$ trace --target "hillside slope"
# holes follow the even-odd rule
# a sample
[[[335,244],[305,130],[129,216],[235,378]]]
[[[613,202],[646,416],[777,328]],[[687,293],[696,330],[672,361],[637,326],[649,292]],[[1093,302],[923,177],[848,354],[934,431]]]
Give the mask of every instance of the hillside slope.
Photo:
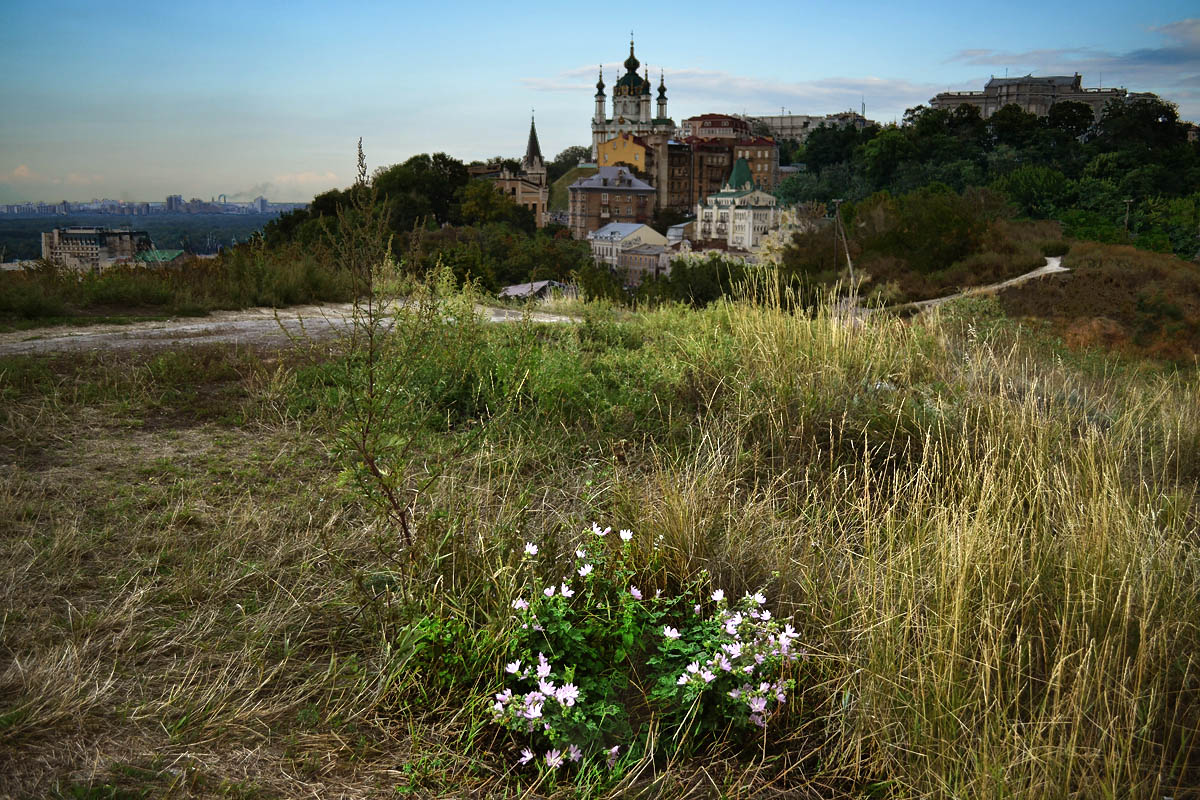
[[[596,167],[574,167],[550,186],[549,209],[553,211],[566,211],[568,207],[568,187],[576,180],[590,176],[597,172]]]

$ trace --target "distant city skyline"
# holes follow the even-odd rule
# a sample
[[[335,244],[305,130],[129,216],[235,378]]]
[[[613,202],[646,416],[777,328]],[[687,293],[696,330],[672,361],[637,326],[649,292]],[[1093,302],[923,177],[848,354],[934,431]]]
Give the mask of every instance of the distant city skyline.
[[[990,76],[1082,73],[1084,83],[1154,92],[1178,105],[1182,119],[1200,120],[1200,19],[1192,2],[1058,4],[934,2],[907,8],[893,3],[805,6],[771,0],[743,8],[724,3],[662,4],[620,3],[574,9],[543,1],[504,6],[479,2],[442,4],[320,3],[159,2],[5,4],[0,19],[0,203],[114,200],[161,202],[169,195],[248,201],[261,194],[277,202],[301,202],[354,180],[355,144],[360,136],[372,170],[423,152],[445,152],[464,161],[523,153],[532,112],[547,159],[571,145],[589,144],[594,87],[600,63],[610,86],[634,34],[638,56],[656,83],[662,70],[675,122],[700,113],[825,114],[866,106],[867,117],[887,123],[942,91],[980,89]]]

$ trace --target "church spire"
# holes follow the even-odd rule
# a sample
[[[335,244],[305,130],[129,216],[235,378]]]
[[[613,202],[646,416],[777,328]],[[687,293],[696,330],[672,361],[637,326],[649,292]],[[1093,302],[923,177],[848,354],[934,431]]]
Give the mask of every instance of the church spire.
[[[531,124],[526,153],[522,162],[522,169],[527,172],[533,169],[541,169],[544,165],[544,160],[541,152],[534,119],[531,112]]]
[[[634,45],[633,34],[631,30],[630,54],[628,59],[624,62],[627,72],[635,75],[640,63],[634,54]]]

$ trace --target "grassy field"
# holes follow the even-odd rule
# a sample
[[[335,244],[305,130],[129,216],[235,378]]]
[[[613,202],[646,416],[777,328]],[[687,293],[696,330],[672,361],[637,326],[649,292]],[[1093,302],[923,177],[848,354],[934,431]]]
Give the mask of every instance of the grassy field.
[[[769,300],[632,314],[593,304],[577,326],[486,326],[466,313],[469,296],[414,304],[395,330],[374,340],[272,353],[221,348],[140,354],[8,359],[0,362],[0,603],[0,793],[20,797],[573,796],[953,798],[1200,797],[1200,379],[1194,371],[1070,351],[1007,320],[994,303],[969,303],[907,322],[879,315],[854,325],[825,311],[807,317],[783,313]],[[794,625],[802,658],[782,668],[791,688],[762,730],[701,693],[686,710],[645,688],[667,652],[661,625],[697,629],[671,598],[705,605],[716,588],[735,598],[761,590],[774,617]],[[608,686],[610,707],[578,763],[555,769],[516,761],[538,739],[493,722],[493,696],[512,684],[505,667],[536,636],[512,607],[567,571],[578,596],[537,601],[550,645],[576,636],[573,654],[604,656],[584,695]],[[573,576],[577,547],[621,590]],[[590,532],[592,522],[633,531],[627,544]]]

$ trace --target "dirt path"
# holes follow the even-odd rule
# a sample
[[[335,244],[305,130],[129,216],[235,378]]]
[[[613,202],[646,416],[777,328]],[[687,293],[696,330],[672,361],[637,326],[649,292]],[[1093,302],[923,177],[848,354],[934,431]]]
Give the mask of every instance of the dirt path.
[[[886,310],[900,312],[918,312],[960,298],[985,294],[993,294],[1007,288],[1019,285],[1035,278],[1057,273],[1070,272],[1069,268],[1061,266],[1061,257],[1046,257],[1046,264],[1032,271],[1005,281],[985,286],[969,288],[958,293],[943,297],[909,303],[889,308]]]
[[[312,339],[332,338],[348,331],[351,323],[353,304],[340,304],[299,306],[285,309],[255,308],[238,311],[215,312],[204,318],[172,319],[121,325],[64,326],[0,334],[0,355],[17,355],[77,351],[151,349],[187,345],[225,343],[277,347],[287,345],[293,337],[302,336]],[[477,309],[490,322],[520,321],[524,316],[523,311],[482,306]],[[572,322],[574,318],[563,315],[533,312],[528,315],[535,322]]]
[[[311,339],[327,339],[348,332],[354,305],[340,304],[299,306],[280,310],[264,308],[217,312],[202,318],[173,319],[122,325],[67,326],[6,333],[0,333],[0,355],[18,355],[78,351],[149,349],[187,345],[225,343],[278,347],[288,344],[293,337],[306,336]],[[987,286],[970,288],[954,295],[906,304],[888,309],[899,312],[918,312],[961,297],[993,293],[1042,276],[1069,271],[1058,257],[1048,257],[1046,265],[1018,277]],[[478,310],[490,322],[520,321],[525,314],[519,310],[480,306]],[[572,322],[577,320],[566,315],[532,312],[529,317],[535,322]]]

